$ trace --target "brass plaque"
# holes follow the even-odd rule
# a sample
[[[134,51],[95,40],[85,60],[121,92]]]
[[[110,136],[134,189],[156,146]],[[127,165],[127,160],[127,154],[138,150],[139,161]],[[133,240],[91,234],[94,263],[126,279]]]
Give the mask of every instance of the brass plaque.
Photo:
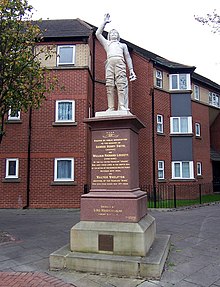
[[[104,251],[113,252],[113,235],[109,235],[99,234],[98,239],[98,247],[99,251]]]

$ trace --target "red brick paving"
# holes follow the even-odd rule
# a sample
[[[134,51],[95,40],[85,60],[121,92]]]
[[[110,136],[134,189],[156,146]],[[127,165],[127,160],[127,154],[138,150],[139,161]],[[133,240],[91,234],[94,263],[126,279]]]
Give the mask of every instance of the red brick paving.
[[[72,287],[75,285],[65,283],[59,279],[56,278],[47,274],[38,272],[0,272],[0,287]]]

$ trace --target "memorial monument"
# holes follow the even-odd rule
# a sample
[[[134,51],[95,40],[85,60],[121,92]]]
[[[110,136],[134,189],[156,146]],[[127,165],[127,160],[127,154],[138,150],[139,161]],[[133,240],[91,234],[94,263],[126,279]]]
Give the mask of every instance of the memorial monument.
[[[119,33],[115,30],[110,31],[107,40],[102,35],[105,25],[110,22],[110,15],[106,14],[103,22],[96,32],[96,36],[104,48],[107,54],[106,69],[106,88],[108,107],[106,111],[97,112],[95,116],[84,121],[91,129],[91,188],[89,193],[81,196],[81,203],[80,222],[73,226],[70,233],[70,246],[66,246],[50,255],[50,269],[61,269],[65,268],[80,271],[98,273],[104,273],[122,276],[149,277],[160,278],[168,252],[170,237],[165,235],[161,236],[156,235],[156,221],[147,211],[147,194],[139,189],[138,146],[138,137],[140,129],[145,128],[144,124],[134,115],[130,111],[128,105],[128,81],[126,73],[126,63],[130,74],[130,81],[136,80],[131,58],[126,44],[120,42]],[[115,90],[117,94],[118,100],[117,110],[115,106]]]

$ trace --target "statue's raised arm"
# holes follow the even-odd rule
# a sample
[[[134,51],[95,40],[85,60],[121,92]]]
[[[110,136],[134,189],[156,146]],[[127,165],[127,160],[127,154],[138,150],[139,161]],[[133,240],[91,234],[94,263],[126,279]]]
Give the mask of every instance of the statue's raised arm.
[[[106,40],[102,34],[106,25],[106,24],[111,22],[110,17],[110,13],[109,15],[108,13],[104,15],[104,20],[103,22],[99,27],[96,32],[96,36],[100,43],[101,43],[105,50],[107,50],[107,46],[106,46],[108,41]]]
[[[119,34],[117,30],[113,29],[108,33],[108,40],[102,34],[107,23],[111,22],[109,13],[104,15],[104,20],[96,32],[96,36],[99,41],[105,50],[107,55],[107,59],[105,67],[107,95],[108,103],[108,110],[106,111],[111,111],[115,110],[114,105],[114,95],[115,87],[117,88],[118,100],[118,110],[128,111],[128,82],[126,72],[126,63],[129,70],[130,76],[129,74],[130,81],[135,81],[136,77],[135,73],[134,73],[132,60],[129,53],[127,45],[124,43],[120,43],[120,38]]]

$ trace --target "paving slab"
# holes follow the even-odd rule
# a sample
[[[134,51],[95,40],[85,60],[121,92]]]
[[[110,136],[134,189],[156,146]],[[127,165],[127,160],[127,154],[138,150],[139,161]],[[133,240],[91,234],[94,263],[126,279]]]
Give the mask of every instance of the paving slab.
[[[28,286],[35,287],[40,287],[38,286],[45,287],[55,287],[53,286],[60,287],[72,287],[75,285],[64,283],[59,279],[43,273],[35,272],[37,273],[29,272],[0,272],[0,286],[3,287],[30,287]]]
[[[50,276],[53,278],[61,280],[62,284],[72,284],[77,287],[89,286],[102,287],[110,287],[114,286],[121,287],[158,287],[176,286],[181,287],[201,286],[210,287],[220,287],[220,251],[219,247],[220,235],[220,204],[212,204],[206,206],[177,210],[162,211],[156,210],[149,210],[149,213],[156,219],[157,229],[157,234],[171,234],[171,246],[169,254],[161,280],[142,280],[134,278],[123,278],[85,273],[60,271],[56,272],[49,271],[49,255],[56,250],[69,243],[69,236],[70,230],[80,219],[80,211],[71,209],[62,209],[50,210],[46,209],[32,210],[0,209],[0,230],[6,232],[16,240],[0,245],[0,269],[1,273],[22,274],[27,273],[36,274],[36,272]]]

